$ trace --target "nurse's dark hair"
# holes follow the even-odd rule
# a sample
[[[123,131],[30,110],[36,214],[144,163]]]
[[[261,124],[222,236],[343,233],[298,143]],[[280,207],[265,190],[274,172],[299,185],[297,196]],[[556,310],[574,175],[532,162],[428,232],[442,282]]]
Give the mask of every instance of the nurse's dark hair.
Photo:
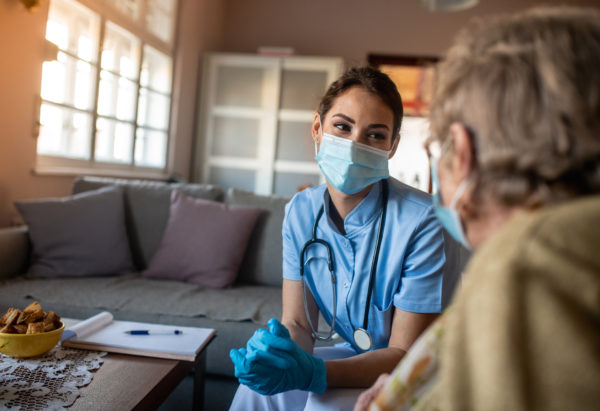
[[[403,111],[402,100],[396,86],[393,82],[387,75],[376,69],[371,67],[354,67],[349,69],[331,84],[319,103],[318,112],[322,120],[332,106],[337,97],[352,87],[358,86],[377,96],[392,110],[394,122],[393,129],[392,140],[398,136],[403,116]]]

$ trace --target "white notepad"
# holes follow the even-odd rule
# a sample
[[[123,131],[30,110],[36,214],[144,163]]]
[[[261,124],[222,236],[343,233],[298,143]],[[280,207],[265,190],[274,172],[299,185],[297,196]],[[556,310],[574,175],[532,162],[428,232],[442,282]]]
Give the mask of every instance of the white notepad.
[[[162,358],[190,361],[194,361],[197,355],[215,335],[216,329],[178,326],[114,320],[112,314],[104,312],[73,325],[63,332],[62,346],[69,347]],[[132,330],[148,330],[151,335],[130,335],[125,332]],[[180,330],[181,334],[175,334],[173,330]]]

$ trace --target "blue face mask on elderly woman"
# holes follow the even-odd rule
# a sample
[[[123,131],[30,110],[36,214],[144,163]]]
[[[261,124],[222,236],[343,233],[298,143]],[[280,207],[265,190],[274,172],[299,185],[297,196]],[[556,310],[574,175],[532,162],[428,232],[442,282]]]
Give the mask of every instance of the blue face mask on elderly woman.
[[[315,158],[322,172],[332,186],[339,191],[346,194],[353,194],[378,181],[389,177],[388,161],[389,151],[379,149],[347,139],[324,133],[318,153]]]
[[[459,185],[452,198],[448,207],[444,206],[440,194],[441,188],[439,183],[438,170],[438,166],[439,158],[430,158],[432,186],[434,191],[433,198],[433,206],[434,212],[441,224],[455,240],[459,242],[468,249],[471,250],[471,247],[467,240],[459,214],[455,206],[458,201],[466,189],[467,185],[467,179],[463,180]]]

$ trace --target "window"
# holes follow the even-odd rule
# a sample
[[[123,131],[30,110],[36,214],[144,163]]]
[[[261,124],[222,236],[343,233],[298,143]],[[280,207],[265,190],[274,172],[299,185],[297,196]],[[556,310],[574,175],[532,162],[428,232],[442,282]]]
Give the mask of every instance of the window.
[[[39,168],[86,168],[110,170],[126,174],[132,170],[161,171],[166,168],[170,113],[173,55],[173,34],[176,11],[176,0],[51,0],[46,29],[46,39],[57,47],[56,59],[43,63],[40,111],[40,130],[37,148]]]

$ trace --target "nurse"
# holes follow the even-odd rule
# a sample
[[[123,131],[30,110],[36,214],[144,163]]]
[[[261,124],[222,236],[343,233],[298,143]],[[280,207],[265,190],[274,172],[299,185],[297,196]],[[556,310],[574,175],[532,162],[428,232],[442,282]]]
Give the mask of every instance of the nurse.
[[[331,85],[321,101],[313,122],[312,131],[318,165],[326,179],[326,184],[305,190],[295,195],[287,206],[283,229],[283,310],[281,323],[271,318],[267,329],[258,329],[246,346],[230,352],[240,384],[231,409],[335,409],[351,408],[361,390],[331,390],[336,387],[354,388],[369,387],[381,373],[391,371],[421,333],[440,313],[452,292],[465,259],[458,245],[445,234],[433,213],[429,195],[389,177],[388,162],[397,149],[403,112],[401,98],[394,84],[388,76],[372,68],[351,68]],[[313,348],[316,339],[327,339],[335,332],[346,341],[342,346]],[[316,332],[319,312],[329,325],[324,331]]]

